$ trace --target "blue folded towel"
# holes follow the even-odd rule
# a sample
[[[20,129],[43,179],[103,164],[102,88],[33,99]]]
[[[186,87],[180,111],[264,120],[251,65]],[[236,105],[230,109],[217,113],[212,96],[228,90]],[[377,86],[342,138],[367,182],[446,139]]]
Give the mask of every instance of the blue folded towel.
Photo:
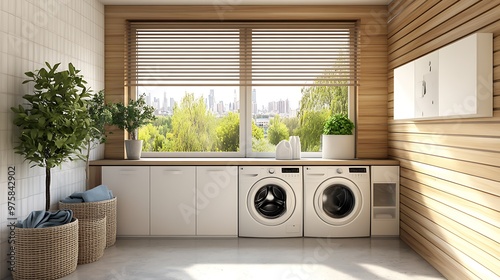
[[[104,185],[100,185],[96,187],[86,191],[82,194],[82,197],[85,202],[94,202],[112,199],[113,198],[110,193],[109,189]]]
[[[41,211],[35,211],[31,212],[25,220],[21,222],[17,223],[17,227],[24,228],[43,228],[62,225],[66,224],[72,221],[73,217],[73,213],[72,210],[59,210],[55,212]]]
[[[76,192],[65,198],[61,200],[61,202],[66,203],[74,203],[91,202],[95,202],[107,200],[111,199],[114,197],[111,190],[109,190],[107,186],[103,185],[98,186],[84,192]]]

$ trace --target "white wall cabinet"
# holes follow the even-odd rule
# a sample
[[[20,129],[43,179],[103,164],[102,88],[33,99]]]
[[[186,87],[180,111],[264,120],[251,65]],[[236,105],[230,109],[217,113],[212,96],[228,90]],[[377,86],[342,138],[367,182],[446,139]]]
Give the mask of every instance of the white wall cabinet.
[[[493,37],[491,33],[476,33],[453,43],[399,67],[394,70],[394,119],[418,119],[453,118],[491,117],[493,113]]]
[[[238,224],[238,210],[237,203],[238,199],[237,192],[238,185],[237,174],[237,166],[197,166],[197,177],[196,191],[197,197],[196,202],[197,214],[197,225],[196,234],[206,236],[237,236]]]
[[[150,180],[149,167],[123,166],[102,166],[102,184],[107,185],[113,192],[117,199],[117,235],[122,236],[146,236],[150,234]]]
[[[192,166],[151,166],[151,235],[162,236],[190,236],[196,234],[196,218],[195,195],[196,173],[196,167]]]

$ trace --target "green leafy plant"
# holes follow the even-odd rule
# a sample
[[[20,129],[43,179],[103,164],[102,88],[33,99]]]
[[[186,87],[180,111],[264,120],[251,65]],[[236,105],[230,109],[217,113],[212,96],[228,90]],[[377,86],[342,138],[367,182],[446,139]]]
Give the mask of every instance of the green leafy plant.
[[[86,82],[70,62],[67,70],[57,72],[59,63],[52,66],[45,62],[47,68],[42,68],[33,72],[26,72],[25,75],[30,78],[22,83],[34,82],[34,93],[22,96],[27,103],[25,107],[20,105],[10,109],[15,113],[14,124],[20,128],[19,142],[15,149],[16,153],[23,155],[26,160],[37,166],[45,168],[46,178],[46,201],[45,210],[50,210],[50,199],[51,169],[69,160],[82,159],[81,150],[91,127],[88,111],[89,90],[85,86]]]
[[[335,114],[326,120],[323,130],[323,134],[328,135],[352,135],[352,132],[354,128],[354,124],[346,115],[342,114]]]
[[[90,151],[100,144],[104,143],[106,140],[106,133],[105,126],[111,123],[111,113],[108,106],[105,105],[104,95],[104,91],[102,90],[97,93],[93,94],[91,98],[88,103],[88,112],[90,124],[90,128],[86,138],[85,137],[84,145],[86,149],[86,154],[84,155],[84,159],[86,163],[86,183],[89,188],[89,175]]]
[[[131,140],[137,140],[138,137],[137,130],[141,127],[151,122],[156,119],[154,114],[155,110],[154,107],[147,105],[145,101],[145,94],[142,94],[137,100],[129,99],[128,105],[124,105],[124,104],[120,102],[109,105],[110,110],[111,114],[111,124],[115,125],[119,128],[128,132]]]

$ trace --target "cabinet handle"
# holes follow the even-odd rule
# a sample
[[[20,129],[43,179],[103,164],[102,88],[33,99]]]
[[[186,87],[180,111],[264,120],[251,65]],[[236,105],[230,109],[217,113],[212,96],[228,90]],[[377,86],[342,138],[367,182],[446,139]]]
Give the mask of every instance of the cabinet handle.
[[[207,170],[206,172],[209,174],[217,174],[218,173],[225,172],[225,170]]]
[[[119,174],[124,175],[132,175],[138,172],[136,171],[138,170],[132,169],[121,169],[117,172],[119,172]]]
[[[178,175],[183,173],[183,171],[181,170],[163,170],[163,173],[166,174]]]

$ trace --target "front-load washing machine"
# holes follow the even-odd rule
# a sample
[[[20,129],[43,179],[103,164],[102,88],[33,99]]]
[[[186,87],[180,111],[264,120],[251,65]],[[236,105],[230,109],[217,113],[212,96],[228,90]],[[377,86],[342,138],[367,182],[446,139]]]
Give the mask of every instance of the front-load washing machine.
[[[245,166],[239,168],[239,236],[246,237],[299,237],[303,236],[303,186],[302,167],[290,166],[286,167],[276,166],[256,167],[258,166]]]
[[[311,237],[370,237],[370,170],[368,166],[306,166],[304,169],[304,236]]]

